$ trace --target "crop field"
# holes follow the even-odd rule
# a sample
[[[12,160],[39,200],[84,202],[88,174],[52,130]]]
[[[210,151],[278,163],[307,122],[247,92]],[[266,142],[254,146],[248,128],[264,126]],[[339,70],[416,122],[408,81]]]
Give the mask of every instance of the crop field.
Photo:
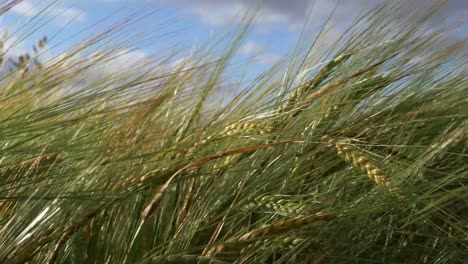
[[[416,17],[394,19],[391,5],[385,5],[364,15],[335,43],[324,49],[312,49],[315,43],[299,40],[290,53],[252,80],[229,90],[238,76],[231,70],[244,64],[234,63],[239,47],[249,33],[250,22],[255,12],[248,13],[237,26],[223,32],[192,53],[191,59],[170,67],[166,66],[172,55],[162,55],[105,75],[93,74],[121,51],[112,48],[113,40],[125,47],[124,25],[117,25],[84,39],[57,56],[42,61],[38,56],[54,43],[46,34],[22,55],[10,55],[1,41],[2,74],[0,78],[0,263],[398,263],[468,263],[468,122],[467,39],[452,37],[453,26],[442,26],[428,31],[422,26],[437,10],[429,8]],[[17,0],[0,3],[0,16],[4,15]]]

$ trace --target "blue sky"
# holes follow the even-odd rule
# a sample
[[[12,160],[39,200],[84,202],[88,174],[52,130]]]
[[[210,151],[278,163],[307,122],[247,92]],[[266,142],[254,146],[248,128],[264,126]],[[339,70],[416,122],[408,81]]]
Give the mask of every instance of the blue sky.
[[[120,36],[122,40],[129,37],[132,33],[142,32],[149,40],[140,45],[136,45],[115,65],[125,67],[125,62],[146,57],[152,54],[163,54],[176,46],[186,55],[193,48],[197,48],[214,35],[218,34],[225,28],[239,22],[240,18],[253,3],[258,6],[261,1],[261,8],[248,36],[241,46],[237,54],[241,58],[250,59],[254,72],[261,72],[279,60],[293,48],[307,15],[311,14],[307,33],[312,36],[318,32],[327,17],[338,4],[338,8],[318,49],[326,49],[344,30],[349,23],[361,12],[383,2],[383,0],[318,0],[314,1],[304,0],[269,0],[259,1],[237,0],[94,0],[24,0],[0,18],[0,30],[9,32],[9,43],[17,43],[11,53],[30,50],[35,41],[46,35],[50,38],[48,52],[45,56],[54,57],[82,39],[128,16],[133,12],[154,12],[135,22]],[[433,19],[431,23],[439,24],[449,19],[453,20],[467,16],[465,0],[449,0],[446,9]],[[402,9],[414,9],[428,4],[428,0],[403,1]],[[109,18],[95,26],[105,17]]]

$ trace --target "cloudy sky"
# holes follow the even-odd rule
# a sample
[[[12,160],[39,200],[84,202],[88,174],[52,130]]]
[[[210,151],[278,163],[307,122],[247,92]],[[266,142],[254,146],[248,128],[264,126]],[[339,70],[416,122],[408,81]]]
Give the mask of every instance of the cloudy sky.
[[[272,65],[293,48],[305,20],[309,16],[309,31],[312,35],[317,33],[330,13],[336,8],[325,38],[324,45],[340,35],[351,22],[361,13],[385,1],[383,0],[265,0],[261,1],[243,0],[24,0],[0,17],[0,31],[9,31],[7,45],[15,46],[12,52],[30,49],[33,42],[46,34],[50,39],[50,49],[48,56],[58,55],[69,46],[76,43],[82,38],[104,29],[109,25],[132,14],[151,12],[143,18],[134,21],[128,36],[138,31],[154,36],[152,43],[137,45],[123,55],[116,64],[123,64],[140,59],[155,53],[163,53],[175,43],[179,43],[182,50],[200,46],[208,39],[230,25],[238,23],[249,7],[260,7],[257,18],[253,23],[250,33],[238,52],[238,56],[251,59],[256,69],[260,71]],[[448,4],[430,22],[428,27],[447,22],[456,22],[468,17],[466,0],[447,0]],[[406,0],[401,6],[401,12],[416,10],[429,4],[432,0]],[[460,34],[466,34],[466,30],[462,30]]]

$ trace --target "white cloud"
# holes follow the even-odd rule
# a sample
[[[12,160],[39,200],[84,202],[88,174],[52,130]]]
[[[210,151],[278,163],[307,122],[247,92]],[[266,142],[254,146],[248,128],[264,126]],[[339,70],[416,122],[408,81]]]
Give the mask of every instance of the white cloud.
[[[279,24],[292,22],[291,20],[286,14],[272,10],[266,10],[262,12],[261,11],[258,17],[258,22],[262,24],[266,24],[279,23]]]
[[[430,6],[435,2],[446,2],[446,4],[437,9],[439,11],[427,22],[431,26],[439,25],[448,19],[451,20],[463,19],[466,15],[466,0],[452,0],[448,1],[430,0],[414,0],[410,1],[406,0],[391,1],[381,0],[347,0],[345,1],[337,0],[251,0],[149,0],[159,4],[162,3],[174,7],[182,7],[188,9],[190,13],[196,15],[204,23],[214,26],[222,26],[240,22],[243,14],[251,7],[256,7],[261,6],[257,17],[253,24],[262,32],[283,31],[292,32],[296,32],[301,29],[303,23],[307,16],[310,15],[310,21],[309,25],[315,31],[320,27],[332,11],[338,6],[334,17],[329,22],[339,28],[341,32],[350,25],[354,18],[366,11],[386,2],[390,4],[400,3],[400,7],[394,10],[389,16],[393,16],[396,19],[402,16],[407,10],[422,10]],[[132,0],[144,2],[148,0]]]
[[[85,60],[89,65],[93,65],[93,69],[85,74],[95,73],[98,75],[110,75],[122,73],[129,73],[145,67],[152,60],[148,54],[141,50],[134,49],[134,50],[124,48],[116,51],[96,51],[89,54],[76,54],[71,57],[68,51],[50,58],[50,60],[46,62],[46,65],[61,65],[60,67],[74,71],[76,66],[82,64],[76,64],[77,61]]]
[[[338,25],[343,20],[347,20],[363,11],[373,8],[383,3],[387,2],[391,4],[399,3],[400,7],[393,15],[396,17],[408,10],[415,10],[428,7],[435,3],[442,3],[438,11],[430,21],[431,24],[438,24],[453,17],[462,18],[466,17],[466,0],[452,0],[448,1],[432,0],[397,0],[393,1],[381,0],[283,0],[93,0],[80,0],[92,2],[97,1],[115,3],[132,3],[132,2],[165,4],[178,7],[184,7],[192,9],[194,14],[198,14],[203,21],[215,25],[223,25],[229,23],[230,18],[234,15],[250,6],[261,7],[258,23],[262,24],[275,23],[273,24],[288,23],[301,23],[309,13],[311,6],[315,11],[312,19],[316,20],[315,16],[319,15],[320,19],[327,17],[332,8],[333,10],[338,3],[340,7],[335,18]]]
[[[31,14],[36,13],[39,11],[30,1],[22,1],[11,8],[11,11],[21,15],[31,16]]]
[[[253,61],[258,64],[266,66],[270,66],[278,62],[282,57],[280,55],[266,51],[266,48],[262,45],[252,41],[248,41],[243,45],[242,45],[238,51],[238,55],[252,57]]]
[[[87,14],[83,11],[79,9],[72,7],[68,7],[64,6],[59,3],[54,3],[49,7],[47,1],[31,0],[23,0],[18,4],[14,6],[11,10],[12,12],[22,16],[29,17],[35,16],[39,14],[50,17],[54,17],[54,22],[60,24],[66,23],[70,21],[76,21],[81,22],[87,20]],[[44,9],[46,7],[45,12],[41,13]]]
[[[169,71],[183,71],[193,69],[199,67],[203,68],[208,67],[209,67],[210,62],[212,62],[216,60],[214,58],[210,56],[198,57],[191,51],[188,55],[180,57],[171,61],[166,64],[168,65],[164,65],[166,70]]]
[[[190,55],[188,56],[182,57],[177,59],[173,61],[169,64],[169,68],[173,69],[182,70],[186,70],[191,68],[193,63],[193,59]]]
[[[102,69],[103,73],[110,74],[116,74],[124,72],[127,72],[133,68],[136,68],[148,62],[149,56],[145,52],[140,50],[135,50],[123,49],[118,51],[114,54],[112,59],[111,59],[104,64]]]
[[[57,16],[60,20],[64,21],[68,21],[73,20],[80,22],[85,21],[87,18],[87,14],[81,10],[77,9],[78,8],[62,7],[52,8],[51,13],[55,16]]]
[[[247,56],[251,55],[255,55],[263,52],[264,51],[264,47],[261,45],[252,41],[249,41],[240,47],[240,48],[238,52],[239,55],[245,55]]]
[[[203,22],[211,25],[220,26],[240,21],[240,15],[242,11],[245,11],[245,6],[240,3],[231,3],[226,5],[218,6],[215,8],[207,6],[199,6],[193,7],[190,11],[196,15],[200,17]]]
[[[192,6],[189,12],[199,17],[203,23],[215,26],[222,26],[241,22],[245,18],[244,15],[250,10],[250,6],[242,2],[236,1],[217,5],[207,5],[201,4]],[[252,23],[257,26],[263,27],[277,25],[287,25],[295,23],[291,17],[287,14],[270,8],[261,8]],[[278,29],[289,30],[292,27],[277,27]]]
[[[264,54],[259,56],[256,58],[256,62],[262,65],[267,66],[271,66],[281,60],[282,56],[272,53],[267,53],[269,54]]]
[[[122,49],[113,51],[107,49],[103,50],[98,50],[75,54],[70,50],[54,56],[44,63],[45,68],[53,68],[59,73],[57,78],[66,78],[67,82],[62,82],[56,87],[63,89],[64,92],[80,89],[84,87],[90,88],[95,87],[104,87],[111,84],[125,83],[147,70],[151,70],[155,72],[159,72],[159,65],[155,65],[151,56],[141,50],[135,49]]]

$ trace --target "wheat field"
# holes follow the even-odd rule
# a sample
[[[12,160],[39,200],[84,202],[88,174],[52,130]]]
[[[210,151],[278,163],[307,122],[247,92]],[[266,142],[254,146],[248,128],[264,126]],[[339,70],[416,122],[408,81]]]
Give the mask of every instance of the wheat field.
[[[310,49],[311,43],[299,43],[289,55],[223,102],[214,103],[223,93],[230,65],[247,33],[248,23],[243,23],[223,36],[222,52],[215,53],[208,44],[197,52],[189,63],[175,68],[163,68],[166,57],[129,67],[126,71],[83,81],[89,71],[96,70],[117,51],[109,49],[104,52],[95,52],[100,45],[122,34],[120,27],[115,27],[68,49],[64,55],[42,62],[35,57],[49,45],[47,37],[40,39],[33,51],[13,59],[14,65],[0,79],[0,263],[255,263],[466,263],[468,259],[468,174],[467,149],[468,83],[466,77],[466,38],[449,38],[451,28],[442,26],[432,32],[422,30],[423,23],[430,17],[431,9],[416,19],[403,19],[397,23],[390,15],[393,6],[386,6],[365,15],[334,45],[325,51]],[[0,16],[9,7],[0,3]],[[3,50],[2,61],[7,61],[8,52]]]

